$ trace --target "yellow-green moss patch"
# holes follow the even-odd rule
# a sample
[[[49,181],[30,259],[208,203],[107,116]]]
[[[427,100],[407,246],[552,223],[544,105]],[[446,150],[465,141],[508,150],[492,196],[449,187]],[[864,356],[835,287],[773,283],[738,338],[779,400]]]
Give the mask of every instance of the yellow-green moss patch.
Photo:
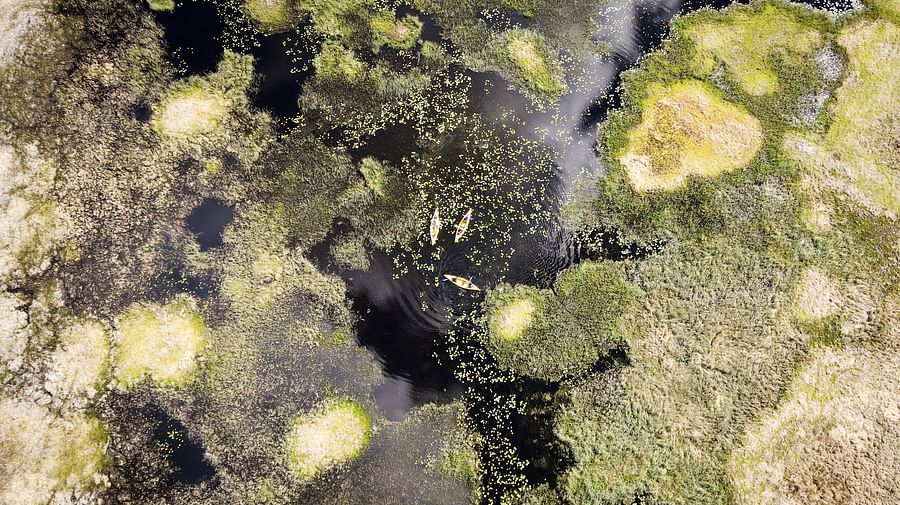
[[[172,12],[175,8],[175,0],[147,0],[147,6],[150,7],[150,10],[160,12]]]
[[[849,59],[848,75],[836,93],[836,100],[830,111],[833,121],[824,137],[790,135],[785,138],[785,147],[791,155],[807,168],[814,186],[831,189],[870,212],[896,218],[900,213],[900,147],[896,141],[900,136],[900,54],[900,28],[890,22],[861,20],[847,27],[841,32],[838,42],[846,49]]]
[[[697,48],[700,68],[708,73],[713,71],[717,61],[721,61],[746,93],[756,96],[774,94],[779,88],[778,78],[773,63],[773,56],[787,53],[807,57],[823,45],[823,38],[817,30],[804,24],[792,11],[780,5],[769,3],[760,9],[750,8],[734,8],[718,19],[697,23],[692,23],[685,27],[685,33],[694,43]]]
[[[561,70],[546,44],[540,36],[528,30],[518,29],[507,32],[502,39],[502,43],[506,56],[513,64],[518,74],[528,89],[540,96],[554,97],[563,93],[566,88],[561,76]]]
[[[408,15],[401,19],[396,19],[392,13],[384,13],[380,15],[374,16],[370,19],[370,23],[373,34],[373,50],[377,52],[384,45],[396,49],[410,49],[415,46],[420,36],[422,30],[423,24],[417,17]]]
[[[837,337],[853,335],[869,323],[871,316],[876,310],[876,304],[870,289],[864,284],[852,284],[830,279],[822,269],[815,267],[809,267],[802,272],[795,290],[794,315],[799,326],[804,331],[816,333],[827,341]]]
[[[865,0],[863,3],[875,12],[878,16],[891,21],[896,24],[900,24],[900,0]]]
[[[273,244],[248,244],[248,250],[235,261],[229,263],[222,289],[232,303],[232,308],[239,314],[253,314],[270,309],[277,303],[292,293],[305,292],[317,296],[323,304],[340,307],[344,304],[346,287],[339,278],[322,274],[305,258],[297,252],[282,248],[267,247]]]
[[[341,268],[351,270],[368,270],[370,262],[364,238],[356,234],[351,234],[342,237],[335,242],[330,249],[331,255],[336,265]]]
[[[353,13],[359,13],[364,15],[365,11],[369,8],[369,4],[364,0],[298,0],[297,5],[298,10],[309,15],[312,20],[316,30],[327,37],[338,38],[349,38],[355,31],[355,25],[347,18]]]
[[[263,112],[251,110],[247,93],[254,78],[253,57],[226,50],[215,72],[201,76],[193,76],[170,85],[153,106],[152,127],[171,146],[220,149],[224,148],[255,160],[264,146],[271,126],[271,119]],[[200,159],[211,159],[201,151],[195,154]]]
[[[838,42],[846,49],[849,57],[849,75],[836,93],[836,102],[832,111],[833,122],[826,136],[827,144],[833,152],[840,152],[840,158],[847,161],[852,171],[851,178],[856,186],[875,204],[896,214],[900,213],[900,149],[897,140],[900,136],[900,53],[900,28],[891,23],[879,21],[852,25],[841,32]]]
[[[175,0],[147,0],[148,7],[153,11],[172,12],[175,8]]]
[[[286,448],[289,467],[299,480],[310,480],[323,471],[353,459],[360,455],[368,446],[371,440],[372,428],[371,419],[362,406],[352,400],[329,400],[312,413],[299,416],[290,425],[286,438]]]
[[[126,387],[146,376],[162,384],[178,386],[189,380],[195,369],[196,361],[206,344],[208,330],[192,299],[182,295],[163,305],[140,303],[133,305],[116,321],[115,378]]]
[[[370,157],[365,157],[360,164],[360,170],[368,187],[379,196],[384,196],[387,177],[385,169],[383,165],[375,159]]]
[[[831,208],[826,204],[817,200],[813,200],[801,210],[801,215],[802,221],[807,229],[815,233],[825,233],[832,229],[832,221],[833,213]]]
[[[481,480],[483,476],[483,467],[479,455],[482,442],[480,434],[469,429],[463,423],[459,423],[446,435],[437,465],[439,471],[443,474],[467,483],[471,486],[475,498],[480,499]]]
[[[355,83],[362,79],[365,75],[366,69],[365,64],[357,58],[353,51],[336,42],[326,42],[322,47],[321,51],[315,58],[313,62],[318,77],[329,80],[344,81],[348,83]]]
[[[722,100],[713,89],[697,81],[685,81],[666,86],[653,86],[642,106],[643,113],[641,122],[629,132],[629,138],[624,152],[618,158],[626,171],[634,188],[638,191],[671,190],[684,185],[690,176],[711,177],[745,166],[752,160],[762,145],[763,133],[759,121],[742,108]]]
[[[491,322],[491,330],[494,335],[501,340],[505,341],[509,341],[518,339],[531,323],[533,314],[537,308],[537,304],[530,298],[524,298],[512,301],[496,309],[492,315]]]

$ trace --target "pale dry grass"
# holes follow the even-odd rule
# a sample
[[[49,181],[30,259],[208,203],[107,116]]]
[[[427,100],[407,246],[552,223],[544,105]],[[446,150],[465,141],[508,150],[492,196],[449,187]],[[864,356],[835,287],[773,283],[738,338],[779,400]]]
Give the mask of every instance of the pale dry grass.
[[[53,188],[57,168],[42,157],[36,145],[27,145],[21,148],[3,144],[0,138],[0,286],[11,279],[37,274],[49,268],[52,252],[65,235],[62,224],[64,219],[50,194]]]
[[[217,128],[228,112],[228,99],[198,87],[191,87],[175,92],[158,106],[154,120],[157,130],[164,135],[174,137],[189,137],[195,135],[209,133]]]
[[[86,398],[93,398],[101,387],[100,382],[108,362],[109,343],[105,327],[97,321],[84,320],[73,323],[62,330],[58,347],[52,354],[44,388],[55,398],[66,400],[82,400]]]
[[[4,68],[13,58],[20,49],[21,42],[29,32],[42,24],[42,14],[45,7],[45,2],[41,0],[0,0],[0,69]]]
[[[28,315],[25,309],[27,305],[27,299],[22,294],[3,291],[0,294],[0,374],[9,371],[15,372],[21,368],[28,341]]]
[[[316,412],[298,417],[291,426],[286,441],[289,465],[300,480],[311,479],[322,471],[355,458],[368,446],[371,438],[371,420],[362,407],[353,401],[344,400],[330,402],[322,407]]]
[[[900,441],[900,352],[871,352],[860,349],[836,349],[827,347],[817,349],[791,386],[787,400],[748,431],[744,445],[731,455],[729,467],[738,503],[744,505],[794,504],[799,505],[884,505],[900,503],[900,489],[896,485],[900,464],[896,449]]]
[[[838,312],[841,296],[835,283],[829,279],[821,269],[815,268],[810,268],[802,272],[799,282],[797,294],[796,307],[798,317],[802,320],[816,321],[832,315]]]
[[[7,505],[42,505],[50,503],[63,503],[61,498],[74,491],[82,491],[102,481],[101,470],[106,441],[106,436],[99,422],[91,418],[79,415],[60,417],[29,401],[5,400],[0,403],[0,503]]]

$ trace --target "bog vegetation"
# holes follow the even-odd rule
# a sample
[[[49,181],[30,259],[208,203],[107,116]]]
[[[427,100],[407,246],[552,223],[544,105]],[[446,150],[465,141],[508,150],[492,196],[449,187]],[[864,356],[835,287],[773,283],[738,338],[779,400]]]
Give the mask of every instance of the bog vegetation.
[[[664,43],[622,75],[620,100],[597,129],[598,172],[581,175],[565,204],[565,234],[603,231],[639,253],[533,261],[516,252],[545,246],[562,194],[556,148],[534,132],[533,118],[562,121],[555,111],[576,88],[583,63],[604,54],[591,13],[600,3],[553,0],[416,1],[405,7],[359,0],[231,0],[214,3],[222,22],[221,59],[210,71],[190,74],[167,44],[164,24],[184,6],[176,1],[9,1],[0,10],[0,379],[0,502],[19,505],[69,503],[461,503],[485,500],[498,503],[837,504],[898,502],[898,319],[900,32],[896,1],[873,0],[850,12],[835,16],[779,0],[766,0],[678,17]],[[356,344],[367,312],[355,310],[348,286],[386,254],[393,260],[392,281],[423,279],[403,302],[442,324],[436,362],[463,391],[457,396],[426,390],[447,402],[410,406],[400,421],[389,417],[382,403],[394,380],[383,375],[390,360]],[[273,35],[308,44],[309,58],[291,70],[306,75],[290,97],[301,113],[289,119],[258,106],[258,93],[271,81],[255,44]],[[185,220],[209,198],[235,210],[217,246],[203,249]],[[426,225],[436,205],[446,217],[477,209],[463,244],[430,246]],[[447,265],[471,269],[485,289],[483,300],[439,283]],[[426,291],[453,310],[438,313]]]

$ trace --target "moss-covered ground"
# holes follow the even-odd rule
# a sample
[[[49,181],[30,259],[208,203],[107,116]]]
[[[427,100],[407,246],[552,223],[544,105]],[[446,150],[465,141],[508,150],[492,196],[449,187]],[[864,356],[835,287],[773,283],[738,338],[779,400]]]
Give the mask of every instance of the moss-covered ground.
[[[600,139],[608,154],[607,172],[587,183],[597,186],[571,208],[577,222],[612,225],[640,242],[663,238],[668,242],[657,255],[625,268],[638,299],[625,314],[624,335],[630,363],[576,382],[566,392],[556,423],[557,434],[572,447],[575,462],[561,482],[564,495],[573,503],[799,503],[851,503],[859,497],[890,504],[895,493],[884,487],[886,466],[881,443],[896,436],[888,421],[875,412],[893,412],[873,390],[892,390],[881,371],[896,370],[890,334],[896,335],[894,289],[886,278],[896,276],[896,219],[888,208],[897,191],[883,167],[896,165],[889,154],[855,165],[867,153],[891,151],[884,139],[892,130],[885,118],[896,116],[889,66],[894,25],[871,10],[835,21],[798,6],[774,1],[688,15],[675,22],[672,38],[624,78],[625,106],[602,126]],[[714,176],[690,176],[680,185],[655,194],[636,190],[631,162],[620,154],[655,139],[665,141],[659,155],[682,160],[689,151],[672,138],[684,131],[677,121],[661,127],[657,135],[648,134],[648,118],[654,118],[659,87],[671,88],[691,78],[758,121],[759,148],[738,167]],[[861,63],[878,46],[881,60]],[[844,468],[846,473],[822,475],[823,468]],[[819,96],[815,110],[804,109],[812,96]],[[738,140],[724,141],[736,149],[746,138]]]
[[[489,44],[485,56],[485,68],[495,68],[513,84],[540,99],[555,99],[566,90],[558,60],[551,52],[546,42],[539,34],[523,29],[515,29],[504,33]]]
[[[734,6],[724,12],[705,11],[675,20],[673,36],[639,67],[624,73],[623,88],[626,106],[612,114],[606,125],[600,129],[601,142],[613,156],[607,173],[597,184],[596,210],[590,219],[619,229],[626,239],[647,242],[684,233],[692,234],[723,230],[738,221],[765,229],[772,212],[780,213],[788,209],[774,209],[789,202],[774,195],[772,191],[786,191],[798,174],[779,144],[786,130],[801,121],[812,128],[822,115],[821,106],[810,115],[804,108],[807,99],[835,89],[834,63],[822,64],[815,62],[828,40],[833,40],[837,28],[824,17],[801,7],[778,3],[757,3],[749,6]],[[821,44],[804,59],[798,56],[795,66],[782,58],[773,68],[784,89],[770,96],[756,96],[730,84],[728,71],[703,70],[701,64],[706,56],[689,35],[709,27],[739,23],[746,24],[773,17],[787,16],[818,34]],[[648,127],[667,117],[656,115],[672,108],[659,106],[660,91],[684,86],[685,79],[689,79],[721,100],[717,109],[727,116],[744,118],[741,127],[715,128],[715,138],[706,142],[678,141],[679,135],[692,139],[704,138],[699,125],[688,118],[705,117],[688,114],[674,114],[670,128],[662,127],[654,136]],[[631,174],[651,171],[654,151],[660,167],[684,166],[694,160],[697,176],[667,177],[679,183],[669,182],[668,190],[642,194],[635,188]],[[713,181],[702,173],[702,151],[724,141],[713,150],[719,153],[734,151],[724,163],[709,163],[720,171]],[[745,196],[757,202],[746,205],[728,204]],[[721,132],[732,132],[739,141],[729,143]],[[634,151],[640,144],[645,157]]]
[[[254,22],[258,24],[265,30],[276,31],[290,28],[294,21],[291,3],[286,0],[248,0],[243,4],[243,8],[249,18]]]
[[[684,33],[693,42],[697,55],[696,64],[702,72],[709,74],[715,71],[717,65],[724,65],[726,71],[737,83],[742,91],[752,96],[769,95],[780,91],[776,65],[797,66],[798,61],[807,60],[824,45],[824,37],[815,25],[811,26],[808,20],[811,16],[779,4],[767,3],[748,10],[738,10],[728,17],[709,16],[709,21],[693,21],[685,24]]]
[[[196,307],[196,302],[187,297],[179,297],[163,305],[136,305],[129,308],[116,322],[117,331],[114,350],[115,376],[118,382],[126,387],[148,376],[153,380],[163,385],[180,385],[190,379],[206,342],[208,329]]]
[[[895,111],[884,105],[898,101],[900,90],[896,81],[897,67],[900,62],[896,49],[900,43],[900,28],[884,19],[858,22],[842,30],[837,42],[848,53],[848,75],[835,94],[835,101],[829,109],[830,124],[826,133],[822,136],[797,133],[786,137],[785,148],[799,163],[810,167],[810,186],[832,191],[875,213],[883,213],[895,217],[900,213],[900,180],[896,172],[898,158],[896,141],[898,130]]]
[[[421,21],[415,16],[408,15],[401,19],[395,19],[393,15],[387,13],[374,16],[370,19],[371,28],[373,33],[373,51],[377,52],[382,46],[386,46],[400,50],[408,50],[413,48],[419,39],[423,25]]]
[[[154,11],[167,12],[173,11],[176,5],[174,0],[147,0],[147,4],[150,9]]]
[[[577,463],[564,479],[566,496],[574,502],[619,501],[645,492],[666,503],[728,503],[730,493],[724,469],[719,466],[718,449],[739,435],[742,425],[754,419],[756,407],[777,402],[778,393],[803,350],[803,337],[785,322],[778,305],[787,303],[786,291],[795,279],[790,267],[776,257],[757,253],[751,246],[731,244],[732,239],[721,238],[704,244],[669,245],[659,256],[643,261],[634,272],[633,284],[638,290],[637,300],[627,312],[625,337],[631,365],[590,379],[574,387],[568,395],[573,403],[563,409],[556,428],[559,435],[572,446]]]
[[[743,110],[718,98],[716,92],[697,81],[685,81],[671,84],[668,88],[651,91],[642,106],[643,114],[641,121],[629,134],[628,144],[619,159],[636,191],[671,190],[684,185],[689,177],[714,177],[724,172],[744,167],[753,159],[761,146],[763,134],[758,120]]]

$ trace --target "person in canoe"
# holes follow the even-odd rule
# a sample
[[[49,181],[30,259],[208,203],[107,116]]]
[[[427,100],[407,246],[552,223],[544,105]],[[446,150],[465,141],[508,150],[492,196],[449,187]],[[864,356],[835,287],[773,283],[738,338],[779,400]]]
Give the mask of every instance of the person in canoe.
[[[441,226],[441,220],[440,222],[439,211],[436,207],[430,222],[430,234],[431,244],[435,245],[437,241]]]
[[[462,218],[457,226],[455,236],[454,242],[459,242],[463,236],[466,232],[470,224],[472,216],[473,210],[472,208],[469,208],[466,214]]]
[[[471,281],[471,278],[467,279],[454,275],[448,274],[444,274],[443,277],[458,287],[465,290],[476,291],[481,291],[481,289]]]

